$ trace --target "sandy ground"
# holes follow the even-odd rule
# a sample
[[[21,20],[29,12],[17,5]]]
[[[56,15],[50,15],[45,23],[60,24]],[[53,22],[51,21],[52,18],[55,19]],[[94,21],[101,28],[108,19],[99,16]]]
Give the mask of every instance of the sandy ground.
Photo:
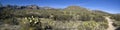
[[[112,19],[108,18],[110,17],[104,17],[106,18],[108,22],[108,26],[107,30],[115,30],[115,27],[112,25],[113,23]]]

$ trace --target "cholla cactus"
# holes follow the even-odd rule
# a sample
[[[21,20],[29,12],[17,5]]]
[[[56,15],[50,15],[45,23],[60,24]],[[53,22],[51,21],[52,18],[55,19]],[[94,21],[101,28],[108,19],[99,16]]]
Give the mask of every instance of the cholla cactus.
[[[41,26],[41,24],[40,19],[32,16],[33,17],[28,17],[22,18],[22,20],[20,22],[21,26],[26,27],[23,29],[28,30],[30,27],[40,28]],[[25,28],[26,28],[27,29],[25,29]],[[33,28],[33,29],[34,29],[35,28]]]

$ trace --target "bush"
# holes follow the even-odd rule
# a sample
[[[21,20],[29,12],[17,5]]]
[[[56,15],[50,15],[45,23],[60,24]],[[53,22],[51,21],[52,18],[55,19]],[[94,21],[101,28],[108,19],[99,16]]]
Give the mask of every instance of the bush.
[[[79,20],[84,21],[90,21],[91,19],[91,17],[86,15],[82,16],[81,17],[80,15]]]
[[[22,27],[22,30],[27,30],[32,29],[32,30],[36,29],[40,29],[38,30],[43,29],[41,27],[41,23],[39,18],[33,17],[24,17],[26,18],[21,18],[21,21],[19,22]]]
[[[114,16],[113,14],[111,18],[117,20],[115,21],[120,21],[120,15],[119,14],[115,14]]]
[[[72,18],[72,16],[68,15],[55,15],[54,18],[54,20],[61,20],[62,21],[67,20],[71,20]]]
[[[100,25],[102,24],[94,21],[85,21],[83,22],[82,23],[78,28],[80,30],[105,30],[107,28],[105,27]],[[105,25],[107,25],[106,23]]]

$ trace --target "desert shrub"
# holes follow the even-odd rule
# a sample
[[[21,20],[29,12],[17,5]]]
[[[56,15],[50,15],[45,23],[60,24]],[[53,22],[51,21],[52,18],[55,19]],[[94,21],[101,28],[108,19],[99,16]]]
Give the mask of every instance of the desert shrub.
[[[113,25],[116,27],[119,27],[120,25],[120,21],[114,21]]]
[[[88,21],[92,18],[90,16],[84,15],[82,16],[81,17],[80,15],[79,20],[84,21]]]
[[[119,14],[115,14],[114,16],[113,14],[111,18],[117,20],[115,21],[120,21],[120,15]]]
[[[38,16],[41,18],[49,18],[50,16],[50,14],[48,13],[42,13],[42,14]]]
[[[82,22],[82,24],[77,28],[80,30],[105,30],[105,27],[103,26],[101,26],[101,24],[97,22],[93,21],[86,21]],[[106,25],[106,24],[105,23],[105,25]]]
[[[44,19],[45,18],[41,19],[43,18],[33,17],[34,16],[30,17],[27,17],[21,18],[20,23],[21,27],[22,26],[21,30],[43,30],[48,29],[52,29],[52,28],[49,24],[51,24],[52,21],[46,18]],[[46,24],[47,22],[48,24]]]
[[[15,10],[10,8],[6,8],[2,9],[5,11],[1,11],[0,14],[3,14],[1,15],[0,16],[0,18],[3,20],[0,20],[0,21],[4,21],[4,23],[13,24],[17,25],[18,23],[20,25],[22,29],[20,30],[41,30],[45,29],[43,30],[50,28],[50,29],[53,28],[53,29],[58,28],[62,28],[62,30],[67,30],[64,28],[69,28],[67,29],[74,28],[72,29],[76,28],[80,30],[105,30],[108,26],[106,20],[105,21],[104,17],[101,16],[106,16],[104,15],[108,13],[101,12],[97,12],[93,13],[92,12],[87,10],[86,8],[82,8],[82,9],[78,7],[77,6],[74,10],[74,6],[71,10],[71,6],[70,8],[68,8],[64,10],[50,9],[52,10],[48,9],[50,10],[37,10],[31,9],[33,10],[28,9],[20,10]],[[118,22],[120,19],[118,16],[119,15],[113,15],[112,18],[117,20]],[[119,22],[114,23],[119,26]],[[51,14],[53,17],[50,18]],[[72,20],[78,20],[76,21],[71,21]],[[13,19],[16,18],[17,17],[17,19]],[[78,15],[80,16],[75,16]],[[68,21],[69,19],[70,21]],[[104,21],[106,22],[103,22]]]
[[[41,25],[40,19],[32,16],[33,17],[26,17],[21,19],[20,24],[22,26],[22,30],[28,30],[33,29],[31,30],[38,29],[40,30],[41,28],[42,30]]]
[[[18,22],[17,18],[5,18],[7,19],[3,19],[3,22],[6,24],[17,25],[19,25],[19,20]]]
[[[103,22],[107,20],[102,16],[95,16],[94,18],[93,16],[93,20],[97,22]]]
[[[113,24],[115,27],[120,27],[120,14],[114,14],[111,16],[112,17],[110,18],[115,20]]]
[[[72,16],[68,15],[55,15],[54,18],[56,20],[63,20],[61,21],[67,20],[71,20],[72,18]]]

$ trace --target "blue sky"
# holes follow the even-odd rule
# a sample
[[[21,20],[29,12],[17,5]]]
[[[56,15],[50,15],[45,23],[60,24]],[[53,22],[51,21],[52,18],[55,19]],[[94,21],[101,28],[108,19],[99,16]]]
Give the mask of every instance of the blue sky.
[[[13,5],[21,5],[19,6],[26,5],[30,5],[34,4],[40,6],[48,6],[56,8],[64,8],[71,5],[75,5],[83,7],[90,9],[96,9],[100,10],[111,13],[120,13],[120,0],[0,0],[0,2],[4,5],[10,4]]]

